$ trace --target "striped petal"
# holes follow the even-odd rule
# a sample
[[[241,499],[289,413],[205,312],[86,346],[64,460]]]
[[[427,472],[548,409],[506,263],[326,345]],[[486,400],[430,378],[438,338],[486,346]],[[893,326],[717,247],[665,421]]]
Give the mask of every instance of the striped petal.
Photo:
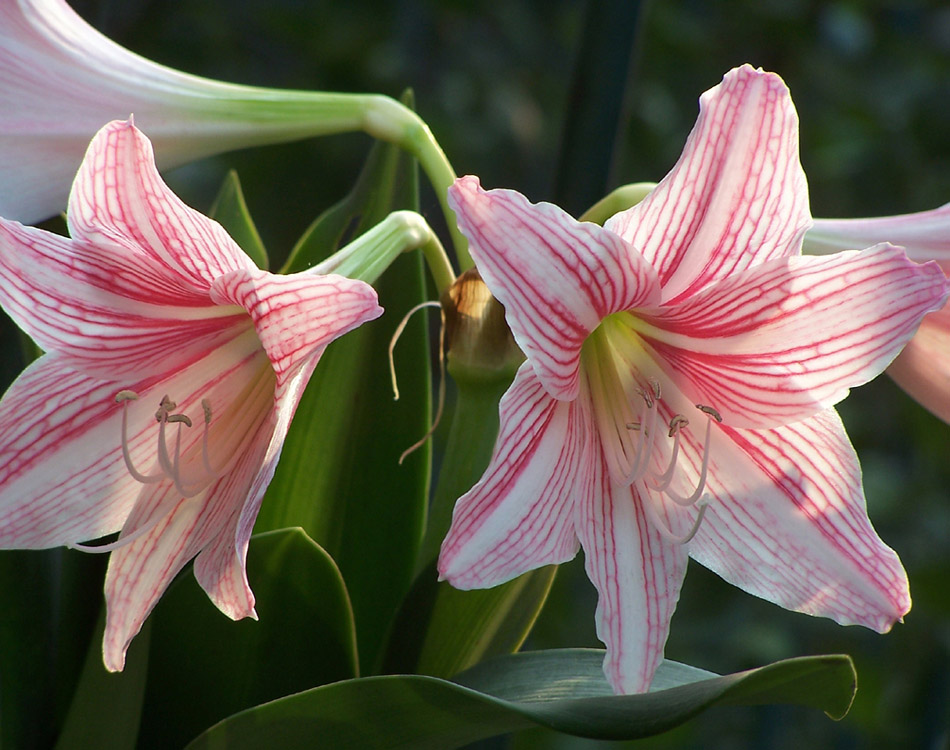
[[[920,265],[908,261],[901,249],[883,245],[860,252],[844,252],[826,257],[798,257],[779,259],[736,274],[671,307],[662,309],[652,316],[645,310],[642,335],[668,368],[668,373],[693,402],[714,406],[732,427],[768,427],[808,417],[846,397],[849,388],[867,381],[883,371],[913,334],[923,314],[941,307],[948,292],[944,275],[935,263]]]
[[[860,624],[884,633],[911,608],[906,575],[896,554],[881,541],[868,520],[858,461],[836,412],[831,408],[801,422],[768,430],[715,429],[706,491],[713,497],[697,534],[688,546],[690,556],[739,588],[788,609],[828,617],[842,624]],[[697,464],[696,445],[687,446],[688,461]]]
[[[482,190],[476,177],[462,177],[449,189],[449,202],[458,217],[459,227],[470,243],[470,250],[483,279],[506,310],[506,318],[516,340],[549,393],[560,400],[577,397],[579,353],[583,341],[608,313],[660,301],[654,272],[638,253],[615,235],[594,224],[578,222],[561,209],[549,203],[531,204],[523,195],[511,190]]]
[[[120,248],[93,245],[0,219],[0,273],[5,283],[0,286],[0,302],[7,312],[44,350],[60,352],[63,363],[93,376],[105,379],[154,377],[189,365],[211,349],[227,343],[248,328],[248,320],[239,308],[211,305],[210,300],[180,286],[175,276],[152,258],[132,255]]]
[[[382,314],[375,291],[365,283],[336,275],[320,276],[305,273],[283,276],[254,269],[231,272],[215,279],[211,289],[211,300],[222,305],[239,305],[247,311],[254,323],[259,338],[272,363],[279,380],[283,380],[306,359],[319,354],[333,339]]]
[[[254,596],[247,579],[245,564],[249,541],[264,493],[273,476],[291,419],[317,361],[311,360],[275,389],[273,407],[253,430],[254,434],[242,452],[238,464],[202,494],[183,501],[169,481],[143,496],[128,519],[122,535],[129,534],[158,521],[157,525],[125,547],[113,552],[106,584],[109,618],[103,645],[106,665],[112,671],[121,671],[129,644],[175,575],[195,556],[194,576],[215,605],[229,618],[255,617]]]
[[[587,575],[598,591],[598,601],[595,618],[597,636],[608,648],[603,667],[608,681],[617,693],[641,693],[646,691],[662,658],[672,615],[677,603],[687,564],[686,547],[666,541],[648,519],[643,503],[652,500],[640,497],[636,489],[612,484],[605,466],[601,464],[593,483],[593,490],[577,506],[577,532],[584,550]]]
[[[920,262],[935,260],[950,263],[950,202],[936,209],[896,216],[854,219],[816,219],[804,237],[803,252],[822,255],[843,250],[859,249],[883,242],[899,245],[905,248],[909,257]]]
[[[542,565],[561,563],[574,557],[578,548],[574,530],[575,494],[587,492],[592,483],[591,437],[587,414],[575,403],[560,402],[549,396],[528,363],[522,364],[513,383],[500,402],[500,430],[491,461],[480,482],[458,500],[453,513],[452,523],[441,549],[438,566],[440,577],[460,589],[492,587]]]
[[[862,219],[816,219],[813,227],[806,234],[802,251],[821,255],[845,249],[859,248],[883,241],[904,247],[909,257],[920,262],[937,260],[946,274],[950,274],[950,203],[936,209],[903,215]],[[888,369],[888,374],[909,394],[939,418],[950,424],[950,311],[944,309],[926,316],[918,332]]]
[[[798,156],[798,119],[786,86],[778,76],[745,65],[728,73],[721,84],[706,92],[700,99],[700,114],[681,157],[667,177],[639,204],[611,218],[604,226],[634,245],[653,265],[660,277],[665,302],[749,267],[774,259],[798,254],[802,235],[810,223],[806,180]]]
[[[115,121],[102,128],[92,140],[75,180],[69,200],[68,222],[72,238],[97,244],[120,245],[133,254],[144,254],[165,265],[180,277],[180,283],[197,291],[206,291],[214,278],[229,271],[257,268],[219,224],[185,205],[164,183],[156,169],[151,142],[130,122]]]
[[[252,330],[248,334],[225,348],[214,350],[190,366],[165,377],[117,383],[95,379],[64,366],[57,354],[47,354],[27,369],[0,400],[0,546],[8,548],[42,548],[94,539],[122,528],[143,487],[130,476],[121,453],[122,411],[113,398],[120,389],[136,390],[140,398],[128,406],[128,443],[132,463],[144,474],[154,473],[158,435],[154,412],[163,395],[171,394],[196,425],[201,425],[203,397],[218,406],[233,403],[241,397],[246,382],[270,370]],[[201,439],[197,429],[182,442],[186,450]]]
[[[213,554],[220,544],[233,544],[235,519],[240,513],[251,485],[259,469],[262,453],[270,438],[265,431],[255,440],[253,448],[244,452],[234,469],[199,496],[181,500],[169,481],[151,490],[153,497],[143,498],[143,505],[162,515],[160,521],[148,532],[111,554],[106,579],[107,620],[103,644],[104,663],[111,672],[123,669],[127,647],[175,575],[197,554],[210,545]],[[234,567],[209,569],[207,563],[202,563],[199,581],[208,588],[216,605],[232,618],[255,617],[253,596],[241,571],[243,585],[234,586]],[[173,507],[167,512],[168,501],[177,497]],[[151,515],[143,520],[152,521]]]
[[[119,529],[142,487],[126,470],[119,448],[121,413],[114,400],[116,384],[96,380],[63,366],[57,354],[46,354],[27,368],[6,392],[0,404],[0,548],[44,548],[98,537]],[[140,461],[155,449],[134,440],[133,460]]]
[[[889,367],[887,372],[906,392],[935,415],[950,424],[950,309],[946,307],[925,317],[913,338]]]
[[[276,387],[273,410],[262,423],[253,442],[247,449],[257,456],[256,471],[249,479],[240,509],[227,524],[225,528],[197,557],[194,568],[196,578],[209,597],[222,612],[233,619],[248,616],[253,607],[254,600],[247,578],[245,564],[249,542],[264,494],[275,472],[279,457],[294,413],[317,362],[313,359],[297,369],[292,377]]]

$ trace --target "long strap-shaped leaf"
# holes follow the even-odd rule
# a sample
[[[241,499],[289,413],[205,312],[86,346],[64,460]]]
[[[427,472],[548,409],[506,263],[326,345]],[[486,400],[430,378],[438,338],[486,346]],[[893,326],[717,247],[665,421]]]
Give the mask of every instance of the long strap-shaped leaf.
[[[481,664],[456,678],[456,682],[421,676],[385,676],[343,681],[294,695],[239,713],[211,728],[187,746],[189,750],[226,747],[232,750],[270,746],[285,748],[317,747],[327,750],[359,747],[368,750],[446,750],[489,736],[539,725],[573,735],[609,739],[632,739],[664,732],[714,705],[788,703],[820,708],[835,718],[846,714],[854,694],[856,676],[849,656],[800,657],[745,672],[721,676],[673,662],[663,662],[657,674],[653,692],[640,695],[612,696],[601,671],[602,650],[560,650],[511,655]]]

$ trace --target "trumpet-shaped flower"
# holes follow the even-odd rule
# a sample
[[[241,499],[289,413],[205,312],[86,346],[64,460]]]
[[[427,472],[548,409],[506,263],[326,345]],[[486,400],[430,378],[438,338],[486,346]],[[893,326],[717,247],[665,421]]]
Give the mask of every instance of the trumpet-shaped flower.
[[[335,338],[382,313],[373,289],[362,281],[304,273],[282,277],[259,270],[217,223],[188,208],[163,184],[154,164],[150,142],[129,122],[112,122],[94,136],[68,199],[70,239],[0,219],[0,303],[46,352],[17,379],[0,402],[0,548],[45,548],[64,544],[92,550],[81,542],[121,531],[118,541],[94,549],[111,552],[106,581],[107,616],[103,659],[110,670],[122,669],[126,648],[174,575],[193,557],[196,578],[217,607],[233,619],[256,615],[244,565],[250,533],[300,396],[325,347]]]
[[[647,198],[600,226],[576,221],[552,204],[532,204],[513,190],[483,191],[474,177],[459,179],[449,196],[484,281],[503,305],[514,336],[527,357],[500,405],[500,429],[492,459],[481,480],[458,501],[439,559],[439,575],[461,589],[493,586],[535,567],[570,560],[582,546],[588,575],[598,591],[597,633],[606,646],[605,673],[616,692],[645,691],[660,661],[689,555],[742,589],[791,609],[887,631],[911,606],[906,577],[896,554],[875,534],[867,515],[857,459],[833,406],[854,386],[880,373],[910,337],[924,314],[942,305],[948,290],[936,264],[914,265],[900,249],[885,245],[826,257],[801,257],[801,237],[810,223],[806,183],[797,155],[797,118],[786,88],[779,77],[743,66],[701,97],[701,113],[678,164]]]
[[[425,125],[410,111],[387,97],[269,89],[225,83],[183,73],[147,60],[114,43],[85,22],[62,0],[0,0],[0,216],[29,223],[46,218],[64,209],[69,187],[90,138],[108,121],[134,115],[138,125],[151,135],[162,169],[237,148],[358,129],[417,150],[423,166],[441,176],[447,168]]]
[[[939,263],[945,274],[950,275],[950,203],[936,209],[904,215],[864,219],[817,219],[805,236],[804,252],[820,254],[858,248],[885,241],[904,247],[909,257],[919,262],[934,260]],[[888,373],[904,390],[943,421],[950,423],[950,310],[946,306],[924,318],[917,333],[888,369]]]

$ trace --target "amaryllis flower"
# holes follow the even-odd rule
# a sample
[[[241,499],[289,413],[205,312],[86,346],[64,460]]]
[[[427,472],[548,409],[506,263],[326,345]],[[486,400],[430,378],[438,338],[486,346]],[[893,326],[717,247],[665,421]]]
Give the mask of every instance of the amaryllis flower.
[[[920,262],[936,260],[946,274],[950,275],[950,203],[936,209],[904,215],[864,219],[817,219],[806,235],[803,248],[806,253],[824,254],[845,249],[854,249],[885,241],[904,247],[909,257]],[[946,306],[924,318],[917,333],[886,371],[904,390],[938,417],[950,424],[950,310]]]
[[[103,656],[108,669],[121,670],[128,644],[174,575],[193,557],[195,577],[217,607],[231,618],[255,617],[254,598],[245,576],[245,554],[263,493],[271,480],[294,409],[325,347],[335,338],[382,313],[374,291],[365,283],[338,276],[275,275],[259,270],[217,223],[186,207],[164,184],[156,171],[149,140],[129,122],[112,122],[94,136],[68,199],[70,239],[0,219],[0,303],[47,353],[25,370],[0,401],[0,548],[46,548],[64,544],[90,550],[83,542],[122,530],[117,541],[97,548],[111,552],[105,588],[108,607]]]
[[[439,558],[439,575],[461,589],[493,586],[538,566],[569,560],[583,546],[587,573],[598,591],[597,633],[606,646],[605,673],[616,692],[646,691],[661,657],[689,555],[742,589],[797,611],[887,631],[911,606],[906,576],[896,555],[875,533],[866,514],[859,464],[832,404],[883,369],[913,333],[923,314],[942,305],[948,289],[940,267],[909,262],[902,250],[886,245],[824,257],[801,257],[801,238],[810,222],[805,178],[798,159],[797,118],[786,88],[779,77],[743,66],[701,97],[701,113],[682,156],[669,175],[640,204],[611,218],[604,227],[576,221],[554,205],[530,203],[513,190],[483,191],[474,177],[460,178],[449,197],[483,279],[502,304],[516,340],[527,357],[500,405],[500,431],[490,464],[481,480],[459,500]]]
[[[90,139],[107,121],[132,116],[154,141],[162,170],[231,149],[362,128],[378,137],[398,139],[407,117],[424,132],[425,127],[407,110],[387,97],[279,90],[229,84],[183,73],[147,60],[115,44],[84,21],[62,0],[0,0],[0,215],[28,223],[44,219],[64,209],[70,183]]]

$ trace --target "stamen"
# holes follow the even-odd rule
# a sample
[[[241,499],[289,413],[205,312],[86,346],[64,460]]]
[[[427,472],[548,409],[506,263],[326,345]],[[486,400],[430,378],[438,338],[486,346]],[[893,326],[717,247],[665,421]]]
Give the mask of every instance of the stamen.
[[[706,482],[709,458],[709,450],[712,420],[707,420],[702,462],[699,480],[696,489],[690,496],[686,497],[680,495],[667,487],[664,488],[665,493],[676,503],[683,506],[689,506],[697,504],[702,495]],[[679,432],[676,436],[677,442],[679,437]]]
[[[654,409],[652,400],[648,394],[644,394],[644,398],[647,405],[647,416],[640,420],[642,427],[636,450],[636,457],[631,473],[631,481],[635,481],[641,478],[647,470],[653,447],[657,414],[658,409]]]
[[[437,301],[427,301],[418,304],[411,308],[405,315],[396,329],[390,341],[388,352],[389,364],[393,391],[394,393],[394,400],[399,400],[399,392],[398,388],[394,362],[394,350],[395,346],[405,329],[412,315],[418,311],[427,307],[439,307],[441,311],[441,303]],[[443,333],[440,333],[440,345],[443,340],[445,320],[443,312],[442,319],[442,329]],[[440,346],[440,361],[442,355]]]
[[[389,345],[388,353],[391,378],[395,401],[399,399],[399,394],[394,362],[394,347],[401,336],[411,316],[416,312],[427,307],[439,307],[441,322],[439,337],[439,387],[437,401],[437,410],[431,426],[421,438],[402,452],[398,461],[399,465],[412,453],[423,445],[435,431],[441,419],[444,409],[446,387],[444,347],[446,322],[445,313],[440,302],[434,301],[428,301],[416,305],[407,312],[394,333]]]
[[[652,524],[664,539],[675,544],[685,544],[692,540],[698,531],[708,506],[708,502],[705,498],[697,502],[695,506],[698,510],[698,514],[689,532],[682,536],[674,534],[662,519],[650,498],[641,496],[642,503]]]
[[[688,426],[689,422],[683,415],[677,414],[672,417],[669,427],[668,437],[672,438],[679,430]]]
[[[128,402],[138,400],[138,395],[134,392],[130,390],[123,390],[115,395],[116,402],[122,404],[123,409],[121,431],[121,445],[124,461],[131,476],[137,481],[144,484],[148,484],[157,482],[164,478],[164,474],[160,472],[153,475],[145,475],[138,471],[134,466],[131,458],[127,433],[128,413]]]
[[[654,475],[657,482],[654,488],[660,491],[665,491],[671,482],[674,475],[677,462],[680,445],[680,439],[679,434],[681,429],[688,425],[688,420],[680,414],[676,414],[671,418],[668,436],[674,439],[674,443],[670,461],[666,470],[660,475]]]
[[[107,553],[126,546],[152,530],[163,520],[167,517],[167,514],[159,514],[156,518],[128,535],[120,538],[113,542],[101,545],[87,545],[78,543],[66,544],[68,548],[83,552],[96,554]]]
[[[158,454],[159,463],[165,473],[165,477],[172,480],[177,491],[185,498],[193,497],[201,491],[208,483],[200,481],[190,486],[186,485],[181,475],[180,466],[180,456],[181,424],[192,426],[191,420],[183,414],[167,414],[162,410],[174,408],[178,405],[164,397],[156,415],[162,414],[159,427]],[[175,455],[173,462],[169,455],[167,446],[165,425],[171,422],[175,422],[179,424],[176,440]]]
[[[653,394],[649,393],[642,388],[636,386],[636,392],[642,397],[645,402],[648,409],[653,407]]]
[[[696,408],[710,416],[716,420],[717,422],[722,423],[723,419],[719,412],[713,407],[701,404],[696,404]]]
[[[209,436],[212,413],[211,405],[209,399],[202,399],[201,404],[204,415],[204,428],[202,440],[202,458],[204,469],[211,475],[215,477],[219,477],[223,475],[224,471],[213,468],[210,461],[209,452]]]

